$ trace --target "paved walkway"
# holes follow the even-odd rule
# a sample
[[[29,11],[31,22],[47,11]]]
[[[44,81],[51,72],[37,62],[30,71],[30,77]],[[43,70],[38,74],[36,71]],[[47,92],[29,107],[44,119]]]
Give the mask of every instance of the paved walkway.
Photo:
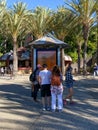
[[[0,130],[98,130],[98,77],[94,78],[90,76],[88,77],[80,77],[82,76],[75,77],[76,81],[74,87],[75,94],[74,95],[74,99],[76,103],[73,105],[68,105],[64,106],[64,110],[62,113],[54,112],[56,113],[48,112],[49,111],[42,112],[41,107],[41,103],[34,103],[31,97],[31,89],[29,80],[28,76],[24,76],[22,75],[13,80],[14,79],[10,79],[10,77],[0,77]],[[66,90],[65,88],[64,95],[66,94]]]

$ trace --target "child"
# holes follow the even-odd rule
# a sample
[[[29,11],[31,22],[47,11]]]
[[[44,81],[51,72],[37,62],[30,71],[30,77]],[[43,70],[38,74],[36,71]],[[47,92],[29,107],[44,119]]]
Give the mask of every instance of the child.
[[[51,108],[54,113],[56,110],[56,100],[57,98],[57,103],[58,111],[61,112],[63,108],[63,102],[62,98],[63,90],[62,79],[60,70],[58,66],[54,66],[52,71],[51,86],[51,97],[52,99],[51,104]]]

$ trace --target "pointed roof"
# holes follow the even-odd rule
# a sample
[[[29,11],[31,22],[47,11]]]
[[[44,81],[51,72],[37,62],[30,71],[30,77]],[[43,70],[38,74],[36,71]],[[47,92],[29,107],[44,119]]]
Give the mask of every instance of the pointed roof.
[[[48,48],[55,47],[53,48],[58,47],[64,48],[69,46],[68,45],[68,44],[56,38],[51,34],[50,33],[46,35],[28,44],[34,47],[41,47],[39,48],[43,47],[41,48],[46,47],[50,47]]]

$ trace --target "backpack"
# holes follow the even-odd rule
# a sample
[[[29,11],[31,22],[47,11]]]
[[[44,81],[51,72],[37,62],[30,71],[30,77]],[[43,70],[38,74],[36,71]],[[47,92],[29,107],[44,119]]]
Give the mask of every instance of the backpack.
[[[37,79],[36,78],[35,72],[34,72],[30,74],[29,79],[32,83],[33,82]]]
[[[61,84],[61,80],[60,76],[53,75],[51,79],[51,85],[54,86],[59,86]]]

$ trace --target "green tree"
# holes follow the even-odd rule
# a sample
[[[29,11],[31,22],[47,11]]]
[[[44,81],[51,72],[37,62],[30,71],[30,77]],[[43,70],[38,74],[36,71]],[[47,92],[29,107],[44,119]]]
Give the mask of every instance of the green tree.
[[[49,9],[40,7],[36,7],[36,8],[37,9],[33,10],[33,15],[30,17],[29,24],[30,33],[31,31],[32,33],[36,40],[37,39],[41,37],[52,29],[49,29],[52,27],[50,25],[52,21],[52,11]]]
[[[73,24],[73,19],[75,18],[73,14],[67,10],[62,6],[60,8],[59,6],[56,12],[54,12],[53,19],[53,24],[52,29],[54,33],[55,36],[59,39],[63,41],[64,41],[65,38],[69,33],[74,26],[72,26]],[[64,62],[64,57],[63,59],[64,55],[64,50],[62,47],[62,74],[64,75],[65,74],[64,69],[64,65],[65,67]]]
[[[4,0],[0,0],[0,26],[2,27],[3,18],[6,10],[6,1]],[[0,27],[0,31],[1,33],[1,29]]]
[[[97,1],[96,8],[96,16],[97,14],[96,23],[97,23],[96,30],[97,30],[96,33],[96,38],[97,50],[97,65],[98,63],[98,3]]]
[[[22,33],[26,33],[27,32],[28,34],[28,21],[29,17],[31,14],[31,12],[30,11],[26,9],[26,4],[22,3],[23,2],[19,2],[15,4],[14,4],[12,9],[7,10],[6,14],[6,18],[4,22],[5,24],[7,35],[8,35],[12,38],[13,44],[13,58],[14,56],[13,61],[13,71],[14,75],[16,75],[18,70],[18,60],[17,51],[18,45],[18,41],[19,35],[20,37]]]
[[[89,35],[89,31],[90,31],[92,25],[94,24],[95,20],[95,14],[94,16],[95,11],[95,7],[97,3],[97,0],[72,0],[64,3],[68,6],[65,7],[72,12],[77,16],[78,20],[79,23],[82,24],[83,28],[82,29],[83,33],[84,45],[84,52],[83,61],[84,59],[83,64],[83,68],[85,74],[86,72],[86,59],[87,55],[86,57],[87,49],[87,44]]]
[[[63,7],[63,6],[60,7],[58,7],[56,12],[54,13],[53,18],[53,24],[52,28],[54,32],[54,33],[58,39],[62,40],[63,42],[65,38],[74,26],[73,21],[73,19],[75,19],[74,15]]]
[[[73,32],[74,42],[75,42],[77,46],[78,60],[78,73],[80,73],[81,63],[82,52],[81,48],[82,50],[83,41],[82,30],[82,26],[78,25],[73,29],[72,34]]]
[[[3,30],[3,23],[4,17],[6,10],[6,1],[4,0],[0,0],[0,49],[1,55],[2,55],[5,49],[4,47],[5,43],[4,44],[5,40],[4,37],[2,35],[4,31]]]

